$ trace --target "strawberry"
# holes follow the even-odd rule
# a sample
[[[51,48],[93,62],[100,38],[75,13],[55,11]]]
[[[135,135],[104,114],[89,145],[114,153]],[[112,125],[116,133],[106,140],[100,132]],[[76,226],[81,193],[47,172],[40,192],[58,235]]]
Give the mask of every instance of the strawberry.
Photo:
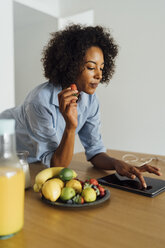
[[[104,197],[103,196],[105,195],[105,191],[103,192],[102,190],[100,193],[100,196]]]
[[[77,88],[76,84],[72,84],[70,85],[71,89],[72,90],[74,91],[78,89]],[[78,98],[78,94],[76,93],[74,93],[73,96],[77,96]]]
[[[84,203],[84,198],[82,197],[79,199],[79,203],[82,204]]]
[[[72,84],[70,85],[71,89],[72,90],[77,90],[77,88],[76,84]]]
[[[100,192],[100,194],[102,197],[105,193],[105,189],[100,185],[98,185],[98,188]]]
[[[93,178],[89,180],[90,184],[92,184],[98,186],[99,184],[97,180]]]

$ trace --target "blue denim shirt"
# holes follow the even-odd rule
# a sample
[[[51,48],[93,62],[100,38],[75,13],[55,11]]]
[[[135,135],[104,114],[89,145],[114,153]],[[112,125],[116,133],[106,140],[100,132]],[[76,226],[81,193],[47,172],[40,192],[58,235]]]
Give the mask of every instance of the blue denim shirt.
[[[65,127],[65,121],[59,110],[58,94],[62,89],[60,86],[56,87],[47,82],[38,86],[29,93],[22,105],[6,110],[0,114],[0,118],[15,119],[16,121],[16,138],[17,150],[26,150],[30,153],[28,160],[29,163],[40,161],[45,165],[50,166],[50,161],[53,154],[59,145],[63,135]],[[102,141],[100,131],[99,132],[100,124],[99,103],[95,94],[91,95],[81,92],[79,101],[78,102],[78,125],[75,133],[78,134],[82,144],[84,147],[87,160],[89,160],[95,155],[101,152],[105,152],[106,150]]]

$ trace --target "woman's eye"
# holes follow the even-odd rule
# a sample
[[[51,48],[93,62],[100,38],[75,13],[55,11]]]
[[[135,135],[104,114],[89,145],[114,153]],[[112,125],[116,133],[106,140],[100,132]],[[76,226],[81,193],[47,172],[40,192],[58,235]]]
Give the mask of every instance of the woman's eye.
[[[88,67],[86,68],[89,70],[94,70],[96,68]]]

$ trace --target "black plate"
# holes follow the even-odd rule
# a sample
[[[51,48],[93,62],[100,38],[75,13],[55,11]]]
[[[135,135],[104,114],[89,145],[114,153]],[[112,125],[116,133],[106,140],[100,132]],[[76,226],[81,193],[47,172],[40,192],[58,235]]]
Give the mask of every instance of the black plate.
[[[110,191],[106,189],[105,191],[105,195],[102,197],[97,197],[97,200],[93,202],[89,203],[79,204],[75,204],[65,203],[59,200],[55,201],[57,202],[53,202],[49,200],[47,200],[43,195],[41,199],[47,204],[55,206],[57,206],[71,208],[79,208],[90,207],[95,206],[101,204],[106,201],[110,198]]]

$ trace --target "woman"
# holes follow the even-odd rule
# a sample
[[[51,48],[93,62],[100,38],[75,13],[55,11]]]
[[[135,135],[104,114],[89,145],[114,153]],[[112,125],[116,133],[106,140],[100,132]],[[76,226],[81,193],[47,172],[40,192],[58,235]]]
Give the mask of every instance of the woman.
[[[99,130],[100,125],[99,104],[95,92],[99,83],[108,83],[114,73],[115,61],[118,52],[118,48],[109,32],[100,26],[92,27],[86,27],[79,25],[70,25],[65,30],[54,33],[43,53],[43,58],[42,58],[45,76],[49,81],[40,85],[30,92],[22,105],[5,111],[1,114],[0,118],[14,118],[16,121],[16,137],[18,150],[29,150],[29,162],[40,161],[48,166],[69,166],[72,159],[74,148],[75,135],[78,134],[86,153],[87,160],[91,162],[95,167],[108,170],[114,169],[121,175],[131,178],[138,177],[144,187],[147,187],[141,172],[147,171],[160,176],[160,170],[147,164],[137,168],[122,161],[109,157],[103,144]],[[72,90],[70,86],[73,82],[77,86],[77,90]]]

